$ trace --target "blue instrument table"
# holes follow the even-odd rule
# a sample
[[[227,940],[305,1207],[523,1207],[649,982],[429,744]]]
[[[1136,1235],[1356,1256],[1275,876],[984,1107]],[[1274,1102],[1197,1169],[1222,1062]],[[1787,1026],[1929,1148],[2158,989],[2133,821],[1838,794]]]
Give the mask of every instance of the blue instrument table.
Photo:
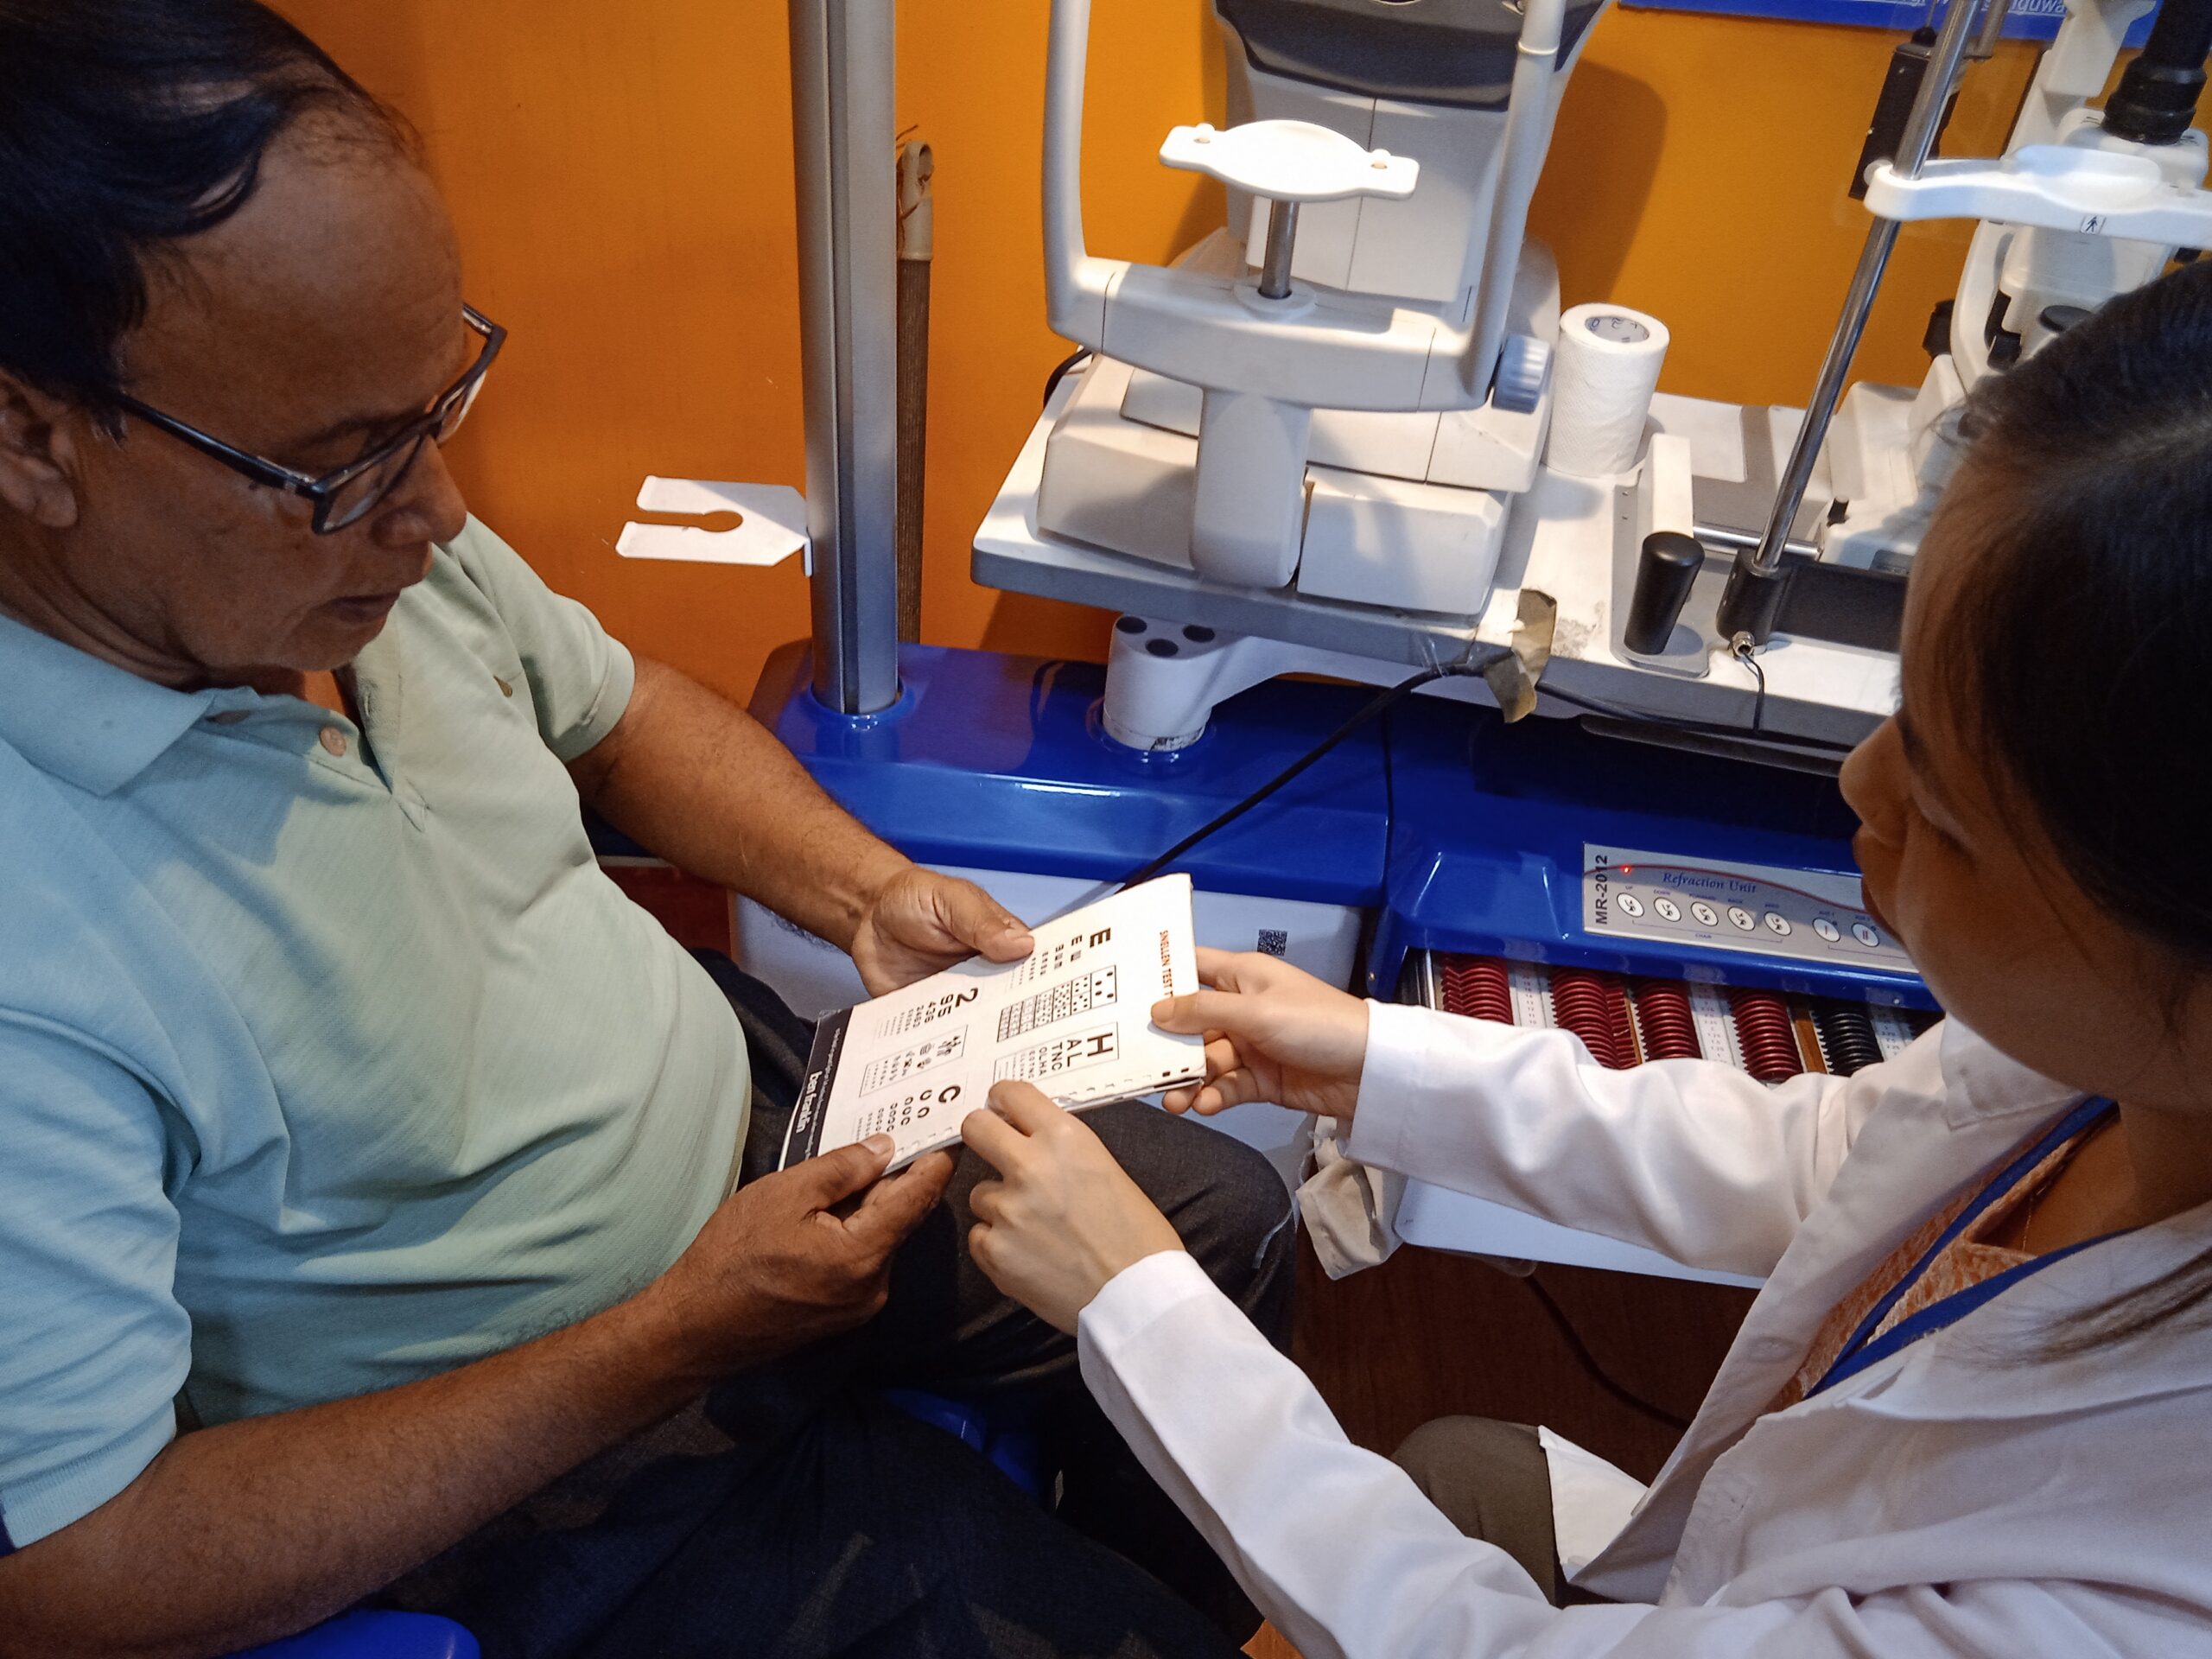
[[[1902,952],[1861,908],[1850,839],[1857,823],[1834,779],[1592,734],[1570,722],[1535,719],[1508,726],[1490,710],[1415,701],[1390,715],[1391,843],[1385,906],[1369,962],[1369,994],[1394,996],[1408,950],[1427,949],[1779,989],[1808,995],[1870,996],[1903,1007],[1933,1006]]]
[[[751,711],[791,749],[830,795],[876,833],[921,862],[1116,881],[1269,780],[1372,695],[1363,689],[1272,681],[1227,702],[1199,742],[1175,753],[1142,754],[1108,740],[1097,722],[1105,672],[1101,665],[916,645],[900,648],[901,699],[880,715],[855,718],[829,711],[811,694],[810,647],[794,643],[772,656],[756,690]],[[1380,727],[1357,734],[1290,785],[1178,861],[1200,889],[1364,907],[1382,900],[1389,798]]]

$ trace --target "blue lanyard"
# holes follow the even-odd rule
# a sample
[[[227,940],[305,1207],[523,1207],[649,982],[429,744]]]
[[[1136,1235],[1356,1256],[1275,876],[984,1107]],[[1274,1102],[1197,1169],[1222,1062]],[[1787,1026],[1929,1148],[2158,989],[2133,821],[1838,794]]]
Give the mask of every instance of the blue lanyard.
[[[2104,1234],[2033,1258],[1929,1305],[1876,1339],[1873,1335],[1894,1307],[1948,1246],[2054,1151],[2117,1109],[2108,1098],[2091,1098],[2074,1109],[1993,1178],[1985,1188],[1862,1320],[1825,1375],[1807,1392],[1807,1399],[1886,1358],[1922,1338],[1955,1324],[2019,1281],[2116,1235]]]

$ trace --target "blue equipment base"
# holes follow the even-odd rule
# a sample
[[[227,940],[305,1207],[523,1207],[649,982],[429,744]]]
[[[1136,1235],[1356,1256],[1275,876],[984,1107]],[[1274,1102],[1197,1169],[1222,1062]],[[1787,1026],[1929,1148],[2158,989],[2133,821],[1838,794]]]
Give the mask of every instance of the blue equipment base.
[[[918,645],[900,648],[901,699],[878,715],[854,717],[831,712],[812,695],[810,648],[804,642],[781,647],[767,662],[750,709],[799,759],[830,794],[873,831],[921,862],[1116,881],[1272,779],[1372,695],[1364,689],[1281,681],[1265,683],[1224,703],[1200,741],[1177,753],[1140,753],[1105,737],[1096,715],[1105,681],[1103,665]],[[1388,810],[1382,733],[1378,726],[1357,734],[1278,795],[1196,849],[1177,865],[1208,890],[1360,906],[1382,899]]]
[[[1369,995],[1392,997],[1408,950],[1430,949],[1932,1007],[1917,978],[1892,963],[1732,949],[1712,938],[1634,939],[1584,927],[1583,849],[1593,844],[1857,880],[1849,841],[1856,823],[1834,779],[1591,734],[1572,721],[1535,718],[1508,727],[1493,710],[1443,698],[1416,697],[1352,735],[1290,786],[1178,861],[1200,888],[1380,910],[1366,972]],[[1103,666],[918,645],[901,648],[902,698],[881,715],[853,718],[830,712],[811,694],[808,647],[787,645],[770,658],[751,708],[835,798],[877,834],[924,862],[1116,880],[1278,774],[1373,695],[1370,689],[1276,680],[1221,704],[1205,737],[1177,754],[1140,754],[1107,739],[1097,720]]]
[[[1585,844],[1633,848],[1643,852],[1858,879],[1850,842],[1858,823],[1832,779],[1592,734],[1569,721],[1533,719],[1508,726],[1491,710],[1415,699],[1389,715],[1392,818],[1387,897],[1370,958],[1369,995],[1393,997],[1408,952],[1426,948],[1593,969],[1770,988],[1808,995],[1866,996],[1902,1006],[1934,1007],[1916,976],[1873,961],[1794,959],[1700,943],[1598,936],[1584,927],[1581,874]]]

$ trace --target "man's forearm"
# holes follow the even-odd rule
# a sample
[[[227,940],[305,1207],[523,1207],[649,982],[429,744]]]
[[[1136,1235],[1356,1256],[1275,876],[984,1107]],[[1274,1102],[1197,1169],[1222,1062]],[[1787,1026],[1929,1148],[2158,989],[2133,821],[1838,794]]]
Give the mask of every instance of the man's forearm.
[[[612,732],[570,767],[587,803],[626,834],[690,873],[751,897],[844,949],[876,892],[908,863],[832,801],[776,739],[743,710],[673,669],[640,657],[631,704]]]
[[[575,1326],[435,1377],[382,1393],[194,1433],[174,1441],[124,1492],[64,1530],[0,1561],[0,1657],[60,1659],[79,1654],[187,1659],[264,1642],[334,1613],[410,1570],[581,1461],[679,1408],[707,1380],[687,1374],[675,1325],[652,1291]]]

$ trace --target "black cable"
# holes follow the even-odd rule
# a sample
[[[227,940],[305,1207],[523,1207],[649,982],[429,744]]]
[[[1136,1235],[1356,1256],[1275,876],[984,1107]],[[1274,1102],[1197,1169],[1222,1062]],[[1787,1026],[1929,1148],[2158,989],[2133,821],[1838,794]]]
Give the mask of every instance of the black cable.
[[[1580,709],[1625,723],[1704,736],[1752,741],[1777,750],[1792,750],[1839,756],[1849,754],[1857,745],[1814,736],[1755,732],[1740,726],[1638,712],[1560,689],[1540,680],[1535,689],[1539,697],[1548,697]]]
[[[1764,709],[1767,692],[1766,683],[1762,665],[1758,662],[1756,653],[1748,639],[1739,636],[1734,649],[1734,654],[1754,675],[1757,685],[1751,728],[1755,734],[1762,734]]]
[[[1427,669],[1376,695],[1290,766],[1161,854],[1133,870],[1119,885],[1130,887],[1153,877],[1204,841],[1258,805],[1299,777],[1369,721],[1383,713],[1421,687],[1444,677],[1478,673],[1481,670],[1465,664]]]
[[[1122,889],[1154,877],[1202,842],[1268,799],[1315,764],[1361,727],[1424,686],[1443,678],[1480,677],[1488,664],[1508,653],[1500,646],[1480,664],[1463,663],[1427,669],[1379,693],[1291,766],[1161,854],[1139,866],[1118,884]],[[1700,735],[1744,738],[1744,728],[1704,721],[1638,713],[1540,683],[1535,688],[1538,696],[1548,696],[1582,710],[1626,723]],[[1853,746],[1812,737],[1780,739],[1762,736],[1758,741],[1777,749],[1834,754],[1847,753]]]
[[[1687,1432],[1691,1421],[1668,1410],[1620,1383],[1605,1368],[1585,1343],[1572,1321],[1545,1286],[1533,1274],[1522,1280],[1539,1302],[1583,1367],[1605,1393],[1637,1413],[1680,1432]]]
[[[1090,347],[1081,347],[1055,366],[1049,375],[1045,386],[1041,404],[1048,406],[1053,395],[1065,377],[1094,354]]]

